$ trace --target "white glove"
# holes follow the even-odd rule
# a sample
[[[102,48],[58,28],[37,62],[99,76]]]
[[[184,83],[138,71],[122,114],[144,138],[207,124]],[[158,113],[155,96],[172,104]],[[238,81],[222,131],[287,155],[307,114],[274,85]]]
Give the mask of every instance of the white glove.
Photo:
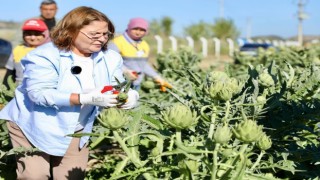
[[[130,89],[127,94],[128,94],[128,98],[126,102],[127,103],[122,104],[124,105],[119,106],[119,108],[124,109],[130,109],[134,108],[138,106],[139,95],[137,91],[135,90]]]
[[[113,94],[102,94],[101,92],[102,88],[99,88],[86,94],[79,94],[79,100],[82,105],[88,104],[89,105],[93,105],[105,107],[113,107],[117,105],[118,104],[117,95]]]

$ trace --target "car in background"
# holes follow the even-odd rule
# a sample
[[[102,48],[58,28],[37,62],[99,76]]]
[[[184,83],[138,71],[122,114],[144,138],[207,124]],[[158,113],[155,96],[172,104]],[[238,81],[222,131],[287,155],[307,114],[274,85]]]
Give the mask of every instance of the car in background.
[[[239,52],[242,57],[242,55],[253,56],[257,56],[260,48],[264,49],[265,50],[270,49],[268,48],[275,47],[271,44],[265,43],[246,43],[240,47]]]
[[[0,37],[0,68],[4,68],[9,58],[12,51],[12,44],[8,41],[4,39],[1,39]]]

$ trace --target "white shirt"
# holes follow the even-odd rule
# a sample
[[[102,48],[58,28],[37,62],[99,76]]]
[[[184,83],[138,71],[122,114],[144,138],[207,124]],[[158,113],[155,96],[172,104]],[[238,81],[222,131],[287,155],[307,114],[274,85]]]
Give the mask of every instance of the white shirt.
[[[82,86],[83,92],[87,93],[95,89],[95,84],[93,76],[93,59],[90,57],[85,57],[77,55],[73,53],[72,55],[74,60],[73,68],[74,66],[78,66],[81,68],[81,72],[78,74],[76,74],[81,82]],[[88,105],[82,105],[78,122],[79,122],[75,130],[75,132],[83,129],[85,125],[89,118],[89,116],[92,112],[94,110],[94,106]]]

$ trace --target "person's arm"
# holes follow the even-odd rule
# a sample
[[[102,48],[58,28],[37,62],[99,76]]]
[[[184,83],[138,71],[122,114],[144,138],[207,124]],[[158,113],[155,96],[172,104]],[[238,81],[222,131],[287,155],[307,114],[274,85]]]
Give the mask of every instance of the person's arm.
[[[70,105],[72,106],[76,105],[80,105],[81,104],[80,101],[79,94],[73,93],[70,95]]]
[[[16,80],[16,73],[14,67],[14,63],[13,56],[12,52],[9,57],[5,66],[6,70],[6,71],[5,75],[3,79],[3,83],[7,88],[8,89],[9,89],[8,78],[11,77],[14,83]]]

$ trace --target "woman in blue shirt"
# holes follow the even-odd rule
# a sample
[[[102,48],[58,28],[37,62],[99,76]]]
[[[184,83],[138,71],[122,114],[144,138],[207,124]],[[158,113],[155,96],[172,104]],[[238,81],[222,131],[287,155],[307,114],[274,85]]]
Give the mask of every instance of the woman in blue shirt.
[[[8,128],[13,147],[38,148],[41,152],[32,153],[25,156],[17,156],[17,179],[48,179],[51,175],[55,179],[66,179],[71,176],[75,179],[84,179],[89,152],[87,146],[88,136],[77,138],[66,136],[77,132],[88,133],[92,131],[93,123],[96,116],[102,108],[118,106],[117,96],[110,93],[101,94],[102,87],[108,85],[117,85],[116,79],[124,81],[122,70],[122,58],[117,52],[107,49],[107,43],[112,38],[115,31],[114,26],[106,15],[90,7],[79,7],[67,13],[51,32],[52,42],[43,45],[30,52],[21,61],[24,71],[24,77],[22,83],[15,91],[15,98],[6,105],[0,113],[0,119],[8,120]],[[129,109],[136,107],[139,96],[136,90],[129,90],[127,102],[118,108]],[[52,175],[49,172],[52,167]],[[73,171],[78,169],[82,171]]]

